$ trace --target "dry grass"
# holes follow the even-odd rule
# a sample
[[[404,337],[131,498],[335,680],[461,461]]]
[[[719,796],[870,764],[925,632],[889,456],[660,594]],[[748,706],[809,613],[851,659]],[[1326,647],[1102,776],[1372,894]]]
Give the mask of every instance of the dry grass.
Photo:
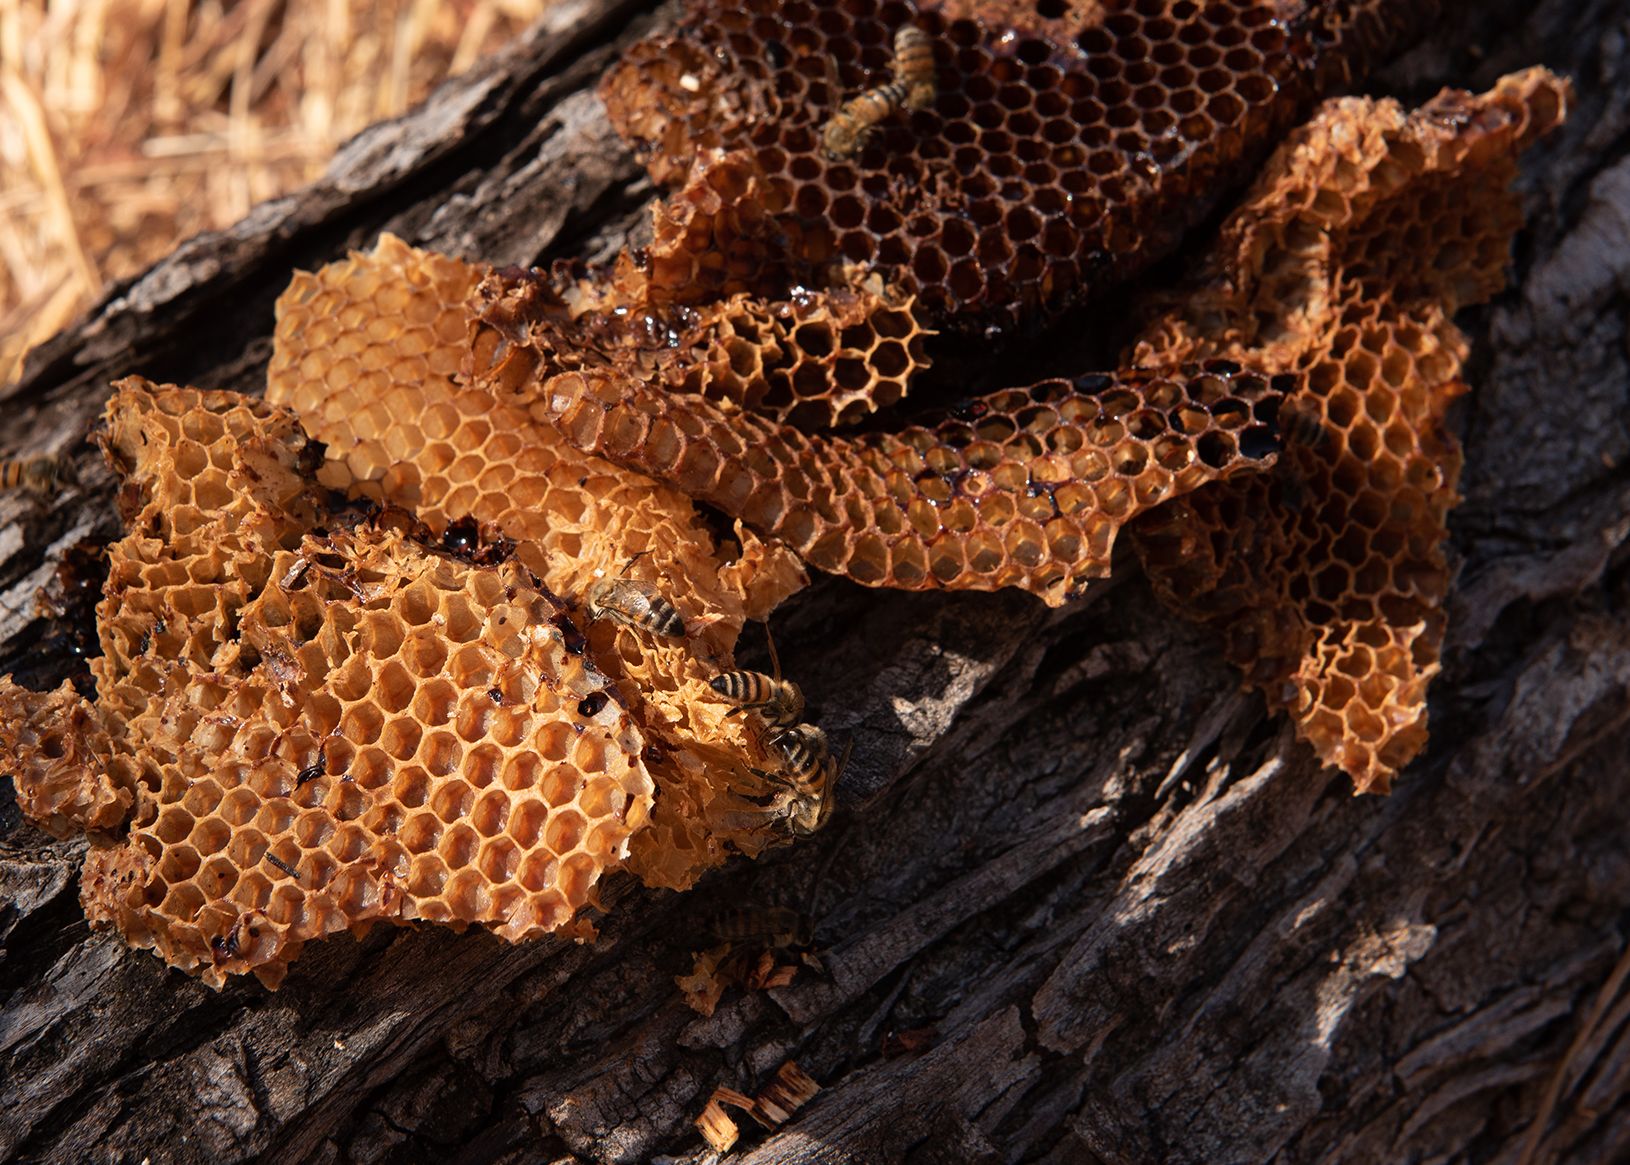
[[[546,0],[0,0],[0,387],[16,379],[25,350],[60,330],[97,297],[106,283],[136,273],[190,234],[235,222],[254,204],[315,178],[340,142],[373,121],[399,113],[443,79],[520,30],[550,4]]]

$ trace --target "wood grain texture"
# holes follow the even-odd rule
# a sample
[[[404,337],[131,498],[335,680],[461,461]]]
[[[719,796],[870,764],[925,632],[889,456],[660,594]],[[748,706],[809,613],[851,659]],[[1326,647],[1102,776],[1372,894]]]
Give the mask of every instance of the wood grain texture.
[[[1374,88],[1418,101],[1448,83],[1476,89],[1518,66],[1540,62],[1574,76],[1580,101],[1568,125],[1527,157],[1522,185],[1528,217],[1508,293],[1464,321],[1474,341],[1464,494],[1452,526],[1460,565],[1445,671],[1432,690],[1432,744],[1389,798],[1356,800],[1238,686],[1204,633],[1170,621],[1132,569],[1058,613],[1020,595],[893,595],[823,580],[776,618],[782,661],[833,735],[857,740],[837,820],[809,843],[724,870],[685,896],[615,884],[597,943],[522,946],[430,928],[313,944],[275,995],[248,981],[214,993],[85,925],[76,900],[79,849],[22,825],[6,784],[0,799],[0,1157],[33,1161],[622,1162],[706,1156],[690,1122],[718,1084],[752,1091],[790,1056],[825,1087],[777,1134],[748,1130],[736,1156],[750,1162],[1518,1161],[1520,1138],[1630,934],[1630,248],[1630,17],[1612,0],[1465,3],[1455,25],[1387,70]],[[662,15],[633,2],[582,0],[401,119],[350,142],[318,184],[261,208],[230,232],[193,239],[41,351],[5,402],[7,442],[56,449],[79,437],[121,374],[253,390],[265,371],[273,301],[295,267],[314,267],[390,229],[421,245],[505,264],[608,251],[643,231],[649,186],[610,135],[591,90],[602,68]],[[0,498],[0,671],[52,683],[73,668],[30,606],[61,545],[115,529],[110,481],[81,450],[87,485],[49,503]],[[710,916],[741,901],[804,903],[812,895],[826,970],[768,995],[729,995],[710,1019],[690,1012],[673,985]],[[1615,999],[1567,1072],[1537,1160],[1603,1162],[1630,1154],[1630,1003]],[[887,1032],[934,1028],[926,1051],[883,1055]]]

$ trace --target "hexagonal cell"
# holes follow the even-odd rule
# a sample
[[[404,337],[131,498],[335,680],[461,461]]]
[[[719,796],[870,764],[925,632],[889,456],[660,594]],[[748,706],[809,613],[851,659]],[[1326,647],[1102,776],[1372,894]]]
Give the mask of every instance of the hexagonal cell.
[[[583,817],[573,809],[556,809],[550,815],[545,826],[544,843],[555,855],[563,856],[576,848],[583,838],[586,826]]]

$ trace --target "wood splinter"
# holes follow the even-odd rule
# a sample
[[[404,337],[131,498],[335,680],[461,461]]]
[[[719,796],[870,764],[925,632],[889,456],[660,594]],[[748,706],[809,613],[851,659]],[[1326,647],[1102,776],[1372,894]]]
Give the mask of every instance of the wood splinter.
[[[773,1130],[784,1124],[819,1091],[819,1085],[793,1061],[787,1061],[778,1069],[774,1078],[760,1092],[756,1098],[726,1087],[715,1088],[694,1124],[713,1149],[721,1153],[729,1151],[739,1139],[739,1126],[725,1111],[726,1105],[744,1111],[765,1129]]]

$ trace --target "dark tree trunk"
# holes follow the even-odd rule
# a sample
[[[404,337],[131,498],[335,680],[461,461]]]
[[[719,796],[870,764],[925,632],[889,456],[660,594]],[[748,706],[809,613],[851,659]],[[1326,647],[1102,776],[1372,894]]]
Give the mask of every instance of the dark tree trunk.
[[[1630,928],[1630,359],[1630,12],[1615,0],[1482,3],[1371,86],[1415,102],[1445,84],[1482,89],[1503,71],[1538,62],[1574,76],[1580,98],[1569,123],[1525,159],[1527,221],[1508,292],[1464,322],[1474,340],[1463,504],[1452,523],[1460,566],[1444,672],[1432,690],[1432,744],[1388,799],[1356,799],[1239,686],[1208,636],[1165,615],[1130,562],[1087,600],[1054,613],[1021,595],[909,596],[821,581],[779,618],[782,657],[835,733],[858,741],[832,828],[758,863],[736,863],[683,897],[616,884],[598,942],[510,947],[485,934],[395,930],[313,944],[275,995],[246,980],[217,994],[85,924],[76,898],[80,843],[55,843],[21,821],[1,781],[0,1156],[45,1161],[630,1161],[706,1154],[690,1123],[716,1085],[751,1090],[793,1057],[824,1090],[779,1133],[745,1135],[743,1161],[1517,1161],[1553,1077],[1568,1060],[1535,1160],[1606,1161],[1630,1155],[1630,1002],[1615,996],[1586,1032]],[[401,119],[358,136],[314,187],[262,207],[230,232],[194,239],[40,352],[6,403],[7,432],[57,446],[87,427],[119,375],[260,391],[275,300],[295,267],[313,268],[389,229],[422,246],[502,264],[610,251],[645,228],[649,185],[611,133],[592,90],[602,70],[658,17],[638,3],[583,0]],[[0,499],[0,668],[41,687],[74,669],[31,605],[63,544],[116,530],[109,479],[96,470],[86,488],[40,504]],[[744,901],[800,903],[830,858],[813,900],[826,970],[771,994],[729,995],[711,1019],[690,1012],[673,986],[710,915]],[[885,1056],[887,1033],[932,1027],[927,1050]]]

